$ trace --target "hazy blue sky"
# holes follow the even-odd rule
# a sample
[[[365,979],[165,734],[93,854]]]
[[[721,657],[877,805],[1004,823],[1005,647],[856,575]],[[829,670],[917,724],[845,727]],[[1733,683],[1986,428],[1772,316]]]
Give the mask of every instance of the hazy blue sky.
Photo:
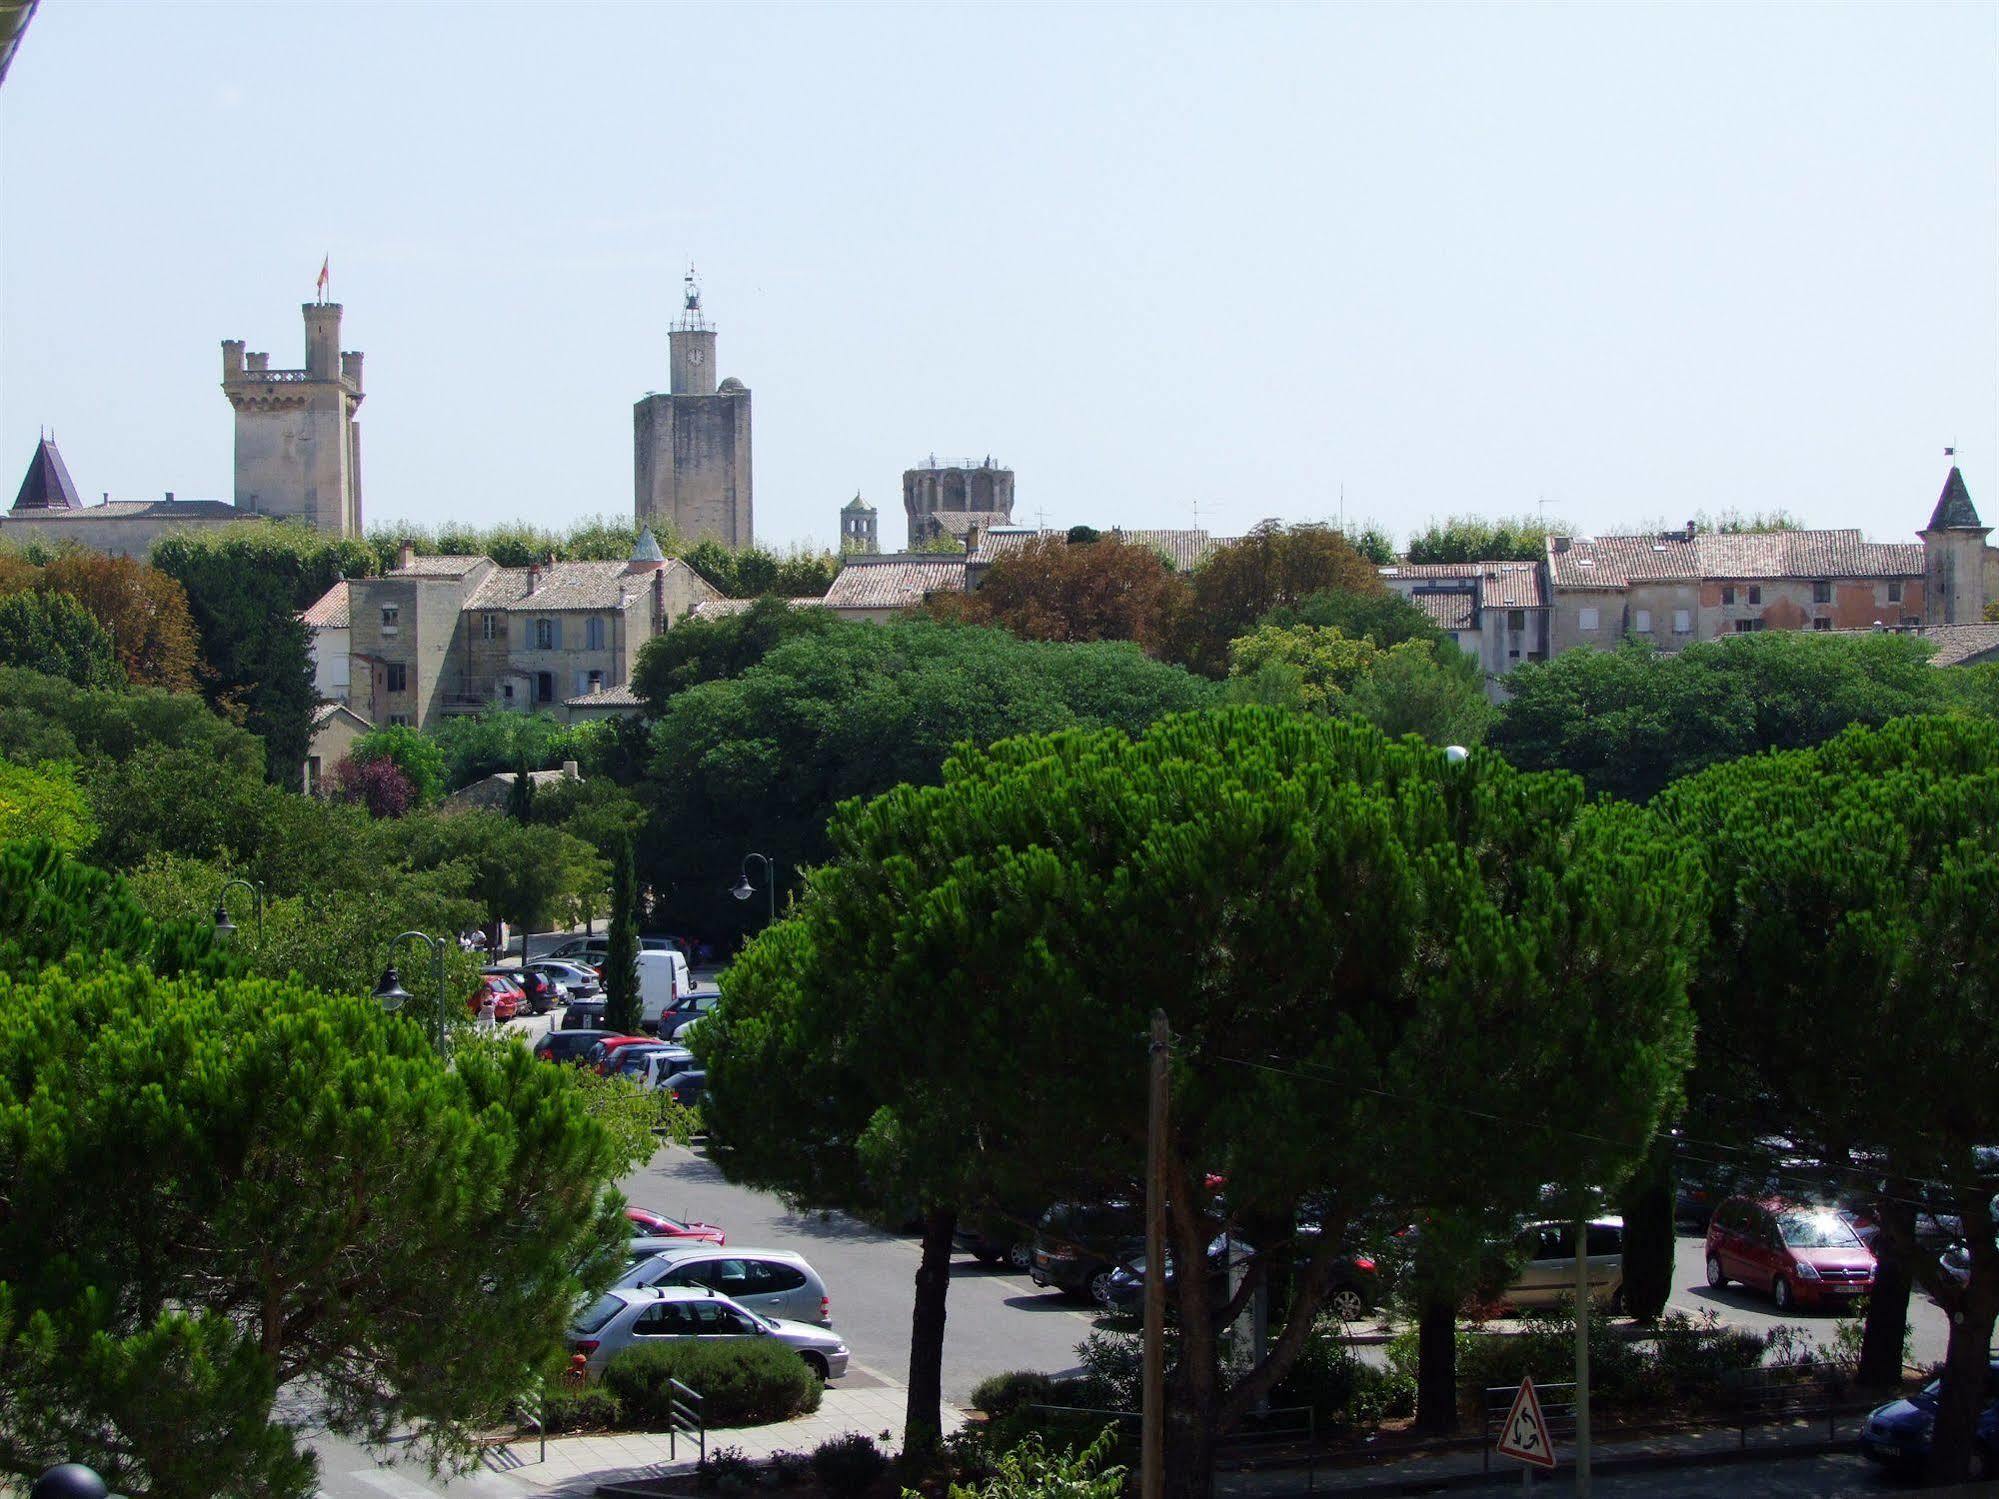
[[[630,514],[632,401],[667,380],[665,332],[691,255],[721,334],[719,367],[754,389],[758,537],[833,540],[836,508],[858,489],[882,507],[884,539],[901,542],[899,472],[927,454],[995,456],[1016,468],[1021,519],[1185,526],[1231,533],[1267,516],[1365,515],[1404,532],[1441,513],[1548,511],[1589,532],[1732,507],[1786,506],[1812,522],[1904,538],[1927,518],[1953,438],[1987,519],[1999,505],[1999,6],[1970,5],[1063,7],[102,5],[46,0],[0,96],[0,504],[50,424],[85,494],[229,496],[232,420],[218,389],[221,338],[302,362],[299,307],[329,253],[348,346],[368,353],[363,475],[370,522]]]

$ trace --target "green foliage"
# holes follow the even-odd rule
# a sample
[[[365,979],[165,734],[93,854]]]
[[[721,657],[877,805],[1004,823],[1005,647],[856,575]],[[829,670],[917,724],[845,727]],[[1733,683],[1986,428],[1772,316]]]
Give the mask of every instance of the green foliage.
[[[605,968],[605,1025],[612,1030],[629,1033],[636,1030],[640,1016],[639,977],[638,973],[637,896],[632,843],[627,840],[619,844],[613,861],[610,918]]]
[[[972,1488],[954,1484],[947,1490],[947,1499],[1120,1499],[1127,1487],[1128,1469],[1111,1461],[1118,1436],[1114,1427],[1105,1427],[1092,1442],[1078,1450],[1065,1446],[1051,1450],[1039,1432],[1031,1433],[996,1458],[992,1473]],[[904,1489],[904,1499],[916,1499],[915,1491]]]
[[[0,843],[0,975],[27,979],[79,949],[148,966],[169,977],[192,969],[212,976],[240,972],[240,962],[216,948],[208,919],[175,923],[151,918],[122,882],[106,872],[70,859],[45,840]]]
[[[513,781],[509,784],[506,811],[508,816],[516,822],[525,825],[533,823],[536,786],[532,773],[524,761],[513,773]]]
[[[1336,1322],[1328,1322],[1314,1330],[1302,1353],[1272,1392],[1272,1404],[1281,1408],[1309,1407],[1320,1431],[1345,1427],[1372,1430],[1385,1420],[1412,1414],[1416,1402],[1414,1373],[1370,1365],[1343,1338],[1345,1329]]]
[[[1676,1231],[1674,1220],[1674,1141],[1670,1135],[1660,1135],[1625,1186],[1620,1210],[1625,1224],[1621,1267],[1624,1311],[1638,1322],[1652,1322],[1663,1312],[1670,1298],[1675,1267]]]
[[[1337,531],[1321,525],[1282,526],[1273,521],[1259,525],[1241,539],[1212,551],[1189,579],[1190,597],[1180,616],[1164,632],[1166,657],[1218,678],[1227,668],[1229,642],[1248,632],[1272,610],[1295,605],[1313,595],[1334,590],[1369,596],[1386,592],[1374,567]]]
[[[0,593],[29,588],[43,595],[66,594],[88,611],[108,636],[123,674],[132,680],[178,692],[193,690],[196,652],[193,626],[185,593],[172,578],[134,559],[74,548],[60,552],[35,568],[0,560]]]
[[[0,1448],[38,1440],[60,1412],[72,1457],[94,1465],[121,1490],[184,1495],[309,1491],[293,1428],[272,1407],[289,1390],[308,1390],[332,1430],[377,1443],[405,1430],[436,1455],[465,1454],[556,1352],[577,1300],[615,1274],[625,1239],[612,1155],[581,1109],[565,1069],[545,1068],[520,1048],[464,1051],[447,1068],[419,1029],[360,998],[329,998],[295,982],[160,977],[81,953],[30,978],[0,978],[0,1276],[23,1334],[0,1349],[0,1388],[20,1389],[23,1371],[38,1387],[37,1411],[0,1404]],[[112,1223],[144,1223],[144,1232],[107,1232]],[[439,1357],[450,1349],[477,1349],[477,1358]]]
[[[687,619],[647,642],[641,649],[632,680],[632,691],[646,701],[648,714],[658,716],[675,693],[703,682],[733,678],[763,660],[771,650],[793,639],[820,634],[838,622],[835,615],[824,609],[794,608],[779,597],[766,595],[755,600],[745,612],[713,619]]]
[[[863,1434],[851,1433],[821,1443],[811,1454],[813,1472],[832,1499],[860,1499],[887,1474],[891,1461],[872,1438]]]
[[[1230,692],[1234,700],[1311,712],[1349,714],[1365,718],[1394,738],[1413,733],[1435,744],[1475,744],[1482,739],[1493,717],[1477,661],[1449,642],[1413,637],[1383,651],[1367,638],[1352,638],[1337,626],[1300,625],[1284,627],[1266,625],[1231,643]]]
[[[1368,671],[1380,653],[1370,640],[1351,638],[1337,628],[1306,626],[1279,628],[1266,626],[1230,642],[1229,675],[1233,678],[1252,677],[1271,664],[1286,667],[1298,684],[1302,710],[1314,712],[1333,712],[1344,706],[1350,688]]]
[[[454,791],[499,772],[520,770],[523,766],[535,770],[556,769],[567,759],[582,759],[577,746],[582,729],[564,725],[548,713],[494,713],[472,716],[447,715],[425,733],[442,754],[443,791]]]
[[[66,593],[19,592],[0,597],[0,666],[26,669],[58,677],[79,687],[122,687],[127,679],[118,663],[111,637],[83,605]]]
[[[260,741],[214,713],[197,697],[149,688],[118,690],[80,688],[61,678],[33,671],[0,667],[0,754],[25,764],[43,760],[69,760],[88,766],[97,762],[122,761],[149,747],[171,747],[203,756],[222,773],[262,774],[265,759]]]
[[[577,1388],[557,1387],[548,1389],[543,1393],[540,1413],[544,1430],[551,1435],[584,1432],[603,1432],[618,1429],[624,1424],[622,1407],[616,1395],[601,1386],[586,1386]]]
[[[1013,1371],[989,1376],[975,1385],[970,1398],[971,1406],[993,1418],[1008,1416],[1031,1405],[1054,1403],[1054,1376],[1034,1371]]]
[[[528,825],[497,812],[474,810],[405,821],[411,866],[419,871],[453,868],[460,887],[481,906],[489,924],[503,920],[522,932],[566,927],[578,919],[585,899],[601,895],[610,873],[593,848],[557,828]]]
[[[488,556],[499,566],[518,568],[552,556],[564,561],[624,561],[631,557],[639,529],[631,519],[593,515],[577,521],[566,531],[556,531],[519,521],[486,527],[455,523],[434,527],[398,521],[374,524],[365,540],[374,573],[393,570],[400,545],[408,543],[418,555]],[[658,537],[669,553],[673,550],[671,536]]]
[[[434,739],[407,725],[389,725],[362,736],[353,745],[350,756],[358,765],[383,761],[395,765],[410,783],[419,806],[433,805],[443,793],[447,762],[442,749]]]
[[[1432,521],[1428,527],[1410,537],[1406,560],[1414,565],[1512,560],[1533,561],[1542,559],[1546,552],[1545,537],[1550,534],[1573,534],[1573,528],[1563,521],[1548,522],[1533,516],[1504,517],[1490,520],[1470,514]]]
[[[1391,591],[1368,592],[1328,589],[1270,611],[1258,622],[1265,626],[1307,625],[1337,628],[1351,638],[1365,638],[1384,650],[1411,639],[1447,643],[1447,637],[1424,611],[1400,595]]]
[[[1351,546],[1368,562],[1378,567],[1393,565],[1397,560],[1393,536],[1384,528],[1372,521],[1365,521],[1352,528],[1343,530],[1342,534]]]
[[[75,853],[92,841],[96,831],[85,796],[77,786],[73,767],[63,762],[46,762],[31,768],[0,759],[0,843],[18,839],[46,839],[63,853]]]
[[[630,1076],[615,1074],[604,1076],[584,1067],[573,1071],[588,1112],[612,1140],[618,1155],[628,1161],[627,1171],[646,1163],[659,1147],[661,1135],[685,1146],[701,1132],[698,1111],[679,1104],[666,1089],[647,1090]],[[515,1045],[511,1039],[495,1037],[490,1044]]]
[[[1857,635],[1772,631],[1693,643],[1670,655],[1630,640],[1611,652],[1577,650],[1519,668],[1505,678],[1510,694],[1491,733],[1492,745],[1525,769],[1567,769],[1581,775],[1592,789],[1642,801],[1679,776],[1769,749],[1801,748],[1827,740],[1851,724],[1880,724],[1902,715],[1947,711],[1956,706],[1960,680],[1927,664],[1932,648],[1917,637],[1886,633]]]
[[[667,1430],[673,1397],[669,1380],[677,1380],[702,1394],[702,1418],[709,1428],[733,1428],[768,1424],[817,1410],[822,1394],[821,1382],[795,1351],[772,1338],[707,1342],[694,1339],[662,1341],[624,1349],[613,1355],[603,1371],[602,1384],[618,1401],[626,1427],[641,1430]]]
[[[756,598],[767,594],[782,597],[823,597],[840,567],[840,559],[833,553],[796,550],[782,556],[757,546],[732,550],[713,540],[702,540],[684,553],[682,558],[727,598]]]
[[[374,558],[361,542],[328,537],[301,525],[246,521],[201,534],[174,534],[155,543],[151,565],[175,579],[185,590],[199,639],[203,692],[213,706],[264,739],[268,774],[275,784],[295,786],[306,753],[316,701],[307,629],[296,617],[343,576],[361,576],[374,569]]]
[[[901,782],[934,783],[949,749],[963,741],[983,745],[1010,733],[1075,725],[1106,725],[1135,732],[1160,714],[1213,701],[1214,688],[1182,671],[1150,661],[1129,644],[1028,644],[996,631],[909,620],[883,626],[842,622],[784,644],[733,680],[707,682],[675,694],[655,726],[650,796],[655,814],[650,835],[640,844],[641,880],[665,897],[670,920],[706,934],[732,933],[763,919],[759,903],[730,900],[746,850],[765,851],[785,870],[817,863],[829,852],[823,826],[834,807],[846,797],[877,794]]]

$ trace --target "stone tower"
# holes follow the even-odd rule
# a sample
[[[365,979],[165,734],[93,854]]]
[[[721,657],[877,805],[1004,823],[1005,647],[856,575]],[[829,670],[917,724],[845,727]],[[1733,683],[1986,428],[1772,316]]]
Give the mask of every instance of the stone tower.
[[[686,542],[712,539],[732,548],[747,547],[753,542],[750,390],[734,378],[715,383],[716,331],[702,314],[699,289],[691,269],[685,280],[683,316],[670,329],[670,393],[646,395],[634,407],[635,467],[635,515],[641,526],[668,526]]]
[[[944,465],[933,455],[925,463],[903,473],[903,491],[909,547],[918,547],[940,535],[945,528],[936,517],[941,513],[958,513],[969,517],[982,530],[993,525],[1011,525],[1014,500],[1014,476],[1011,470],[996,464],[991,457]]]
[[[1925,556],[1925,623],[1931,625],[1979,622],[1986,602],[1985,577],[1985,539],[1992,529],[1981,524],[1958,467],[1953,464],[1927,527],[1921,533]]]
[[[839,551],[843,554],[860,554],[873,555],[879,553],[878,526],[878,511],[858,494],[841,509]]]
[[[306,339],[306,357],[303,369],[271,369],[268,353],[246,353],[243,340],[223,340],[223,390],[235,412],[234,501],[246,513],[299,520],[330,536],[357,537],[363,530],[357,409],[362,400],[362,353],[340,351],[341,304],[309,303],[302,308]]]

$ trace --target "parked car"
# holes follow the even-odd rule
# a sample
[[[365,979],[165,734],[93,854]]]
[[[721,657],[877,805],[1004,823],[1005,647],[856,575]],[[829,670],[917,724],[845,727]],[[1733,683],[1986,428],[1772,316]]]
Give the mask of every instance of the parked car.
[[[1117,1200],[1103,1203],[1061,1203],[1050,1207],[1042,1216],[1034,1240],[1029,1269],[1035,1286],[1055,1287],[1072,1296],[1105,1304],[1117,1269],[1142,1254],[1144,1244],[1143,1209],[1129,1201]]]
[[[557,985],[535,969],[510,968],[501,970],[487,970],[488,974],[507,978],[522,992],[521,1007],[524,1012],[536,1016],[547,1014],[558,1003]]]
[[[690,1243],[661,1251],[629,1268],[613,1285],[630,1288],[653,1286],[705,1287],[763,1315],[831,1326],[830,1303],[823,1280],[804,1258],[794,1252]]]
[[[726,1242],[726,1235],[721,1228],[704,1222],[679,1220],[648,1210],[628,1205],[624,1213],[633,1226],[633,1239],[650,1238],[672,1241],[695,1241],[720,1246]]]
[[[671,1094],[677,1103],[684,1107],[697,1106],[705,1092],[706,1073],[705,1069],[697,1067],[677,1072],[665,1078],[659,1085]]]
[[[680,1073],[699,1069],[700,1065],[692,1052],[683,1046],[673,1043],[656,1043],[656,1048],[646,1053],[637,1078],[641,1086],[648,1091],[658,1090]]]
[[[1920,1477],[1928,1459],[1942,1380],[1934,1378],[1915,1394],[1883,1404],[1870,1413],[1863,1425],[1859,1444],[1862,1455],[1885,1468],[1910,1477]],[[1985,1406],[1975,1428],[1972,1472],[1975,1479],[1999,1478],[1999,1359],[1989,1364]]]
[[[568,940],[545,955],[549,959],[576,962],[594,969],[602,964],[608,955],[609,939],[608,934],[593,934]],[[642,935],[639,939],[640,952],[678,950],[672,940],[663,937]]]
[[[560,1029],[602,1029],[607,1001],[601,994],[587,999],[573,999],[566,1008],[560,1024]]]
[[[1835,1211],[1772,1199],[1761,1201],[1736,1196],[1720,1205],[1706,1233],[1707,1284],[1718,1289],[1735,1280],[1750,1289],[1767,1291],[1781,1310],[1843,1305],[1873,1289],[1876,1258]]]
[[[655,1058],[666,1057],[677,1070],[692,1064],[692,1054],[672,1044],[648,1040],[641,1044],[623,1047],[607,1058],[602,1072],[608,1076],[624,1076],[644,1084]]]
[[[1043,1214],[1041,1209],[1010,1212],[1000,1208],[975,1214],[953,1233],[953,1246],[957,1251],[970,1254],[984,1265],[1006,1264],[1013,1270],[1028,1270],[1031,1265],[1035,1224]]]
[[[588,1055],[589,1064],[601,1075],[607,1075],[614,1067],[618,1054],[625,1049],[654,1044],[651,1038],[641,1035],[611,1034],[598,1041]]]
[[[695,1338],[718,1341],[772,1339],[795,1350],[822,1379],[833,1379],[845,1374],[850,1356],[846,1345],[830,1329],[792,1321],[764,1317],[711,1290],[680,1287],[613,1288],[579,1314],[566,1339],[571,1350],[584,1355],[589,1376],[599,1377],[612,1356],[626,1348],[665,1340]]]
[[[684,995],[669,1009],[662,1012],[653,1023],[662,1038],[671,1039],[680,1037],[690,1026],[713,1011],[720,998],[719,992],[711,990]]]
[[[1503,1299],[1519,1309],[1573,1304],[1577,1279],[1574,1224],[1566,1222],[1537,1222],[1522,1227],[1513,1240],[1513,1253],[1519,1257],[1519,1268],[1501,1294]],[[1618,1216],[1594,1218],[1586,1227],[1585,1249],[1591,1302],[1619,1312],[1623,1304],[1623,1220]]]
[[[489,995],[493,999],[495,1021],[504,1024],[517,1016],[524,1002],[524,995],[512,978],[488,972],[481,977],[468,999],[468,1008],[476,1018]]]
[[[527,965],[529,970],[537,972],[566,989],[570,1000],[592,998],[602,993],[601,981],[594,970],[585,964],[553,959],[541,959]]]
[[[541,1059],[580,1065],[584,1065],[592,1048],[600,1041],[614,1034],[608,1031],[589,1029],[549,1031],[535,1046],[534,1055]]]

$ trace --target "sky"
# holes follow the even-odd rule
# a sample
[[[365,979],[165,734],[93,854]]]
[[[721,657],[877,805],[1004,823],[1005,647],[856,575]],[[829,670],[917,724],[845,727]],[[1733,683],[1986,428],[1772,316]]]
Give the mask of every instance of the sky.
[[[367,353],[361,460],[369,524],[572,520],[632,513],[632,402],[668,382],[666,333],[691,259],[719,334],[718,368],[754,391],[755,530],[764,544],[834,543],[838,507],[858,491],[881,508],[884,543],[901,542],[900,472],[928,457],[992,456],[1016,471],[1018,521],[1243,530],[1260,519],[1373,521],[1402,536],[1445,514],[1540,514],[1583,535],[1782,506],[1806,522],[1904,540],[1928,518],[1954,445],[1984,517],[1999,521],[1999,5],[1076,5],[113,5],[45,0],[0,91],[0,483],[14,484],[49,427],[85,496],[230,498],[233,424],[218,386],[224,337],[302,365],[301,304],[328,258],[346,346]]]

